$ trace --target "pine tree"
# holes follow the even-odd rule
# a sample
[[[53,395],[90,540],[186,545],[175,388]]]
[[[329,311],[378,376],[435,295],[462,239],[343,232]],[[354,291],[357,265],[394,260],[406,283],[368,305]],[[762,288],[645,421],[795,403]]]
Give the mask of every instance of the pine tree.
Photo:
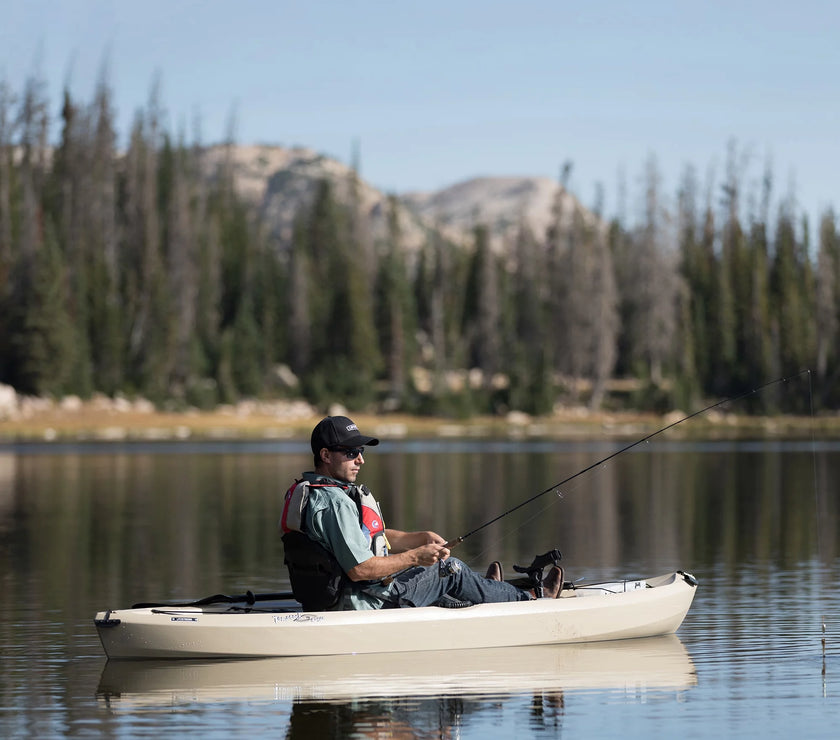
[[[617,355],[617,338],[619,330],[618,297],[615,273],[611,252],[607,244],[606,235],[598,222],[589,229],[591,242],[592,258],[588,263],[589,270],[586,283],[590,286],[590,310],[586,317],[588,321],[588,338],[587,345],[588,355],[586,367],[587,374],[592,378],[592,391],[589,403],[590,408],[597,409],[601,407],[605,396],[607,383],[614,371]]]
[[[750,290],[744,330],[744,354],[751,364],[752,378],[766,378],[773,377],[773,347],[771,327],[770,288],[769,280],[770,276],[769,246],[767,235],[767,227],[772,179],[769,168],[763,177],[760,212],[751,225],[748,246],[749,254]],[[759,398],[755,400],[757,408],[763,406],[763,399]]]
[[[67,311],[67,274],[63,258],[52,225],[48,223],[45,230],[45,238],[34,256],[28,283],[28,290],[22,295],[17,307],[18,326],[13,338],[13,347],[18,363],[15,386],[21,391],[38,395],[61,396],[74,389],[71,376],[76,360],[75,354],[80,348],[77,342],[77,331]]]
[[[740,170],[734,144],[730,144],[726,181],[723,186],[723,219],[721,241],[721,270],[725,272],[726,285],[731,289],[731,303],[734,327],[733,338],[734,346],[722,371],[728,380],[727,394],[740,394],[746,389],[745,385],[755,377],[751,364],[755,358],[746,356],[747,346],[745,337],[749,323],[753,277],[747,242],[740,220]]]
[[[90,241],[88,273],[89,307],[88,311],[90,347],[94,384],[98,389],[112,395],[123,386],[125,340],[123,330],[125,323],[120,285],[124,263],[123,256],[119,251],[116,135],[112,99],[113,95],[107,83],[106,69],[103,68],[96,90],[93,106],[89,117],[92,122],[92,150],[90,160],[90,201],[87,205],[88,220],[87,237]]]
[[[350,193],[346,207],[339,210],[347,237],[339,243],[335,255],[338,259],[340,273],[345,275],[347,307],[353,319],[345,330],[350,341],[347,355],[354,369],[352,373],[357,378],[341,393],[348,401],[363,405],[375,397],[375,381],[383,368],[383,359],[377,336],[373,289],[377,273],[377,258],[372,238],[370,220],[362,202],[361,185],[358,175],[358,152],[356,152],[350,176]],[[340,324],[348,315],[340,309]]]
[[[211,191],[209,185],[205,182],[200,149],[196,147],[195,158],[198,178],[195,211],[197,264],[196,313],[196,333],[192,345],[192,364],[199,376],[188,383],[188,401],[201,407],[212,406],[218,399],[218,373],[221,360],[222,302],[222,275],[221,216],[216,206],[218,200]]]
[[[225,197],[221,230],[222,264],[221,322],[223,331],[231,330],[229,345],[232,351],[232,375],[237,395],[255,395],[262,384],[260,373],[262,352],[256,338],[258,334],[254,312],[255,306],[253,293],[256,281],[256,245],[246,208],[236,197],[231,186]],[[232,399],[228,391],[228,401]]]
[[[714,272],[714,256],[702,248],[702,225],[699,221],[697,198],[697,182],[695,170],[689,167],[684,173],[678,197],[677,227],[681,257],[680,270],[685,288],[681,295],[679,336],[681,341],[681,347],[678,369],[682,388],[680,400],[689,407],[700,393],[703,381],[707,374],[706,368],[710,351],[708,332],[709,328],[709,313],[712,300],[712,276]]]
[[[348,225],[349,213],[335,200],[330,182],[322,181],[319,185],[307,222],[306,239],[309,262],[312,267],[309,289],[315,299],[309,302],[313,359],[312,369],[303,378],[309,396],[318,402],[328,404],[336,401],[363,406],[374,398],[374,383],[381,364],[381,358],[376,339],[370,285],[371,277],[365,270],[365,262],[361,257],[364,247],[353,239]]]
[[[364,267],[356,258],[358,245],[340,241],[333,256],[336,266],[336,280],[334,286],[334,302],[328,324],[329,328],[328,339],[331,344],[331,350],[343,364],[345,372],[331,373],[326,386],[330,393],[346,403],[362,407],[372,401],[375,395],[374,382],[381,368],[381,356],[377,342],[372,306],[370,284],[371,277],[365,272]]]
[[[809,265],[801,259],[805,250],[797,240],[794,223],[792,201],[788,200],[779,210],[775,243],[775,256],[772,268],[773,309],[778,328],[778,348],[781,373],[800,372],[815,355],[809,352],[813,312],[809,312],[807,288]]]
[[[254,313],[259,335],[260,364],[263,372],[263,392],[276,392],[277,366],[285,357],[288,340],[284,319],[284,298],[288,291],[288,275],[279,251],[259,232],[257,236],[259,248],[254,294],[255,306]]]
[[[615,363],[618,326],[616,286],[612,258],[598,219],[585,215],[581,208],[574,208],[567,234],[567,246],[560,258],[558,281],[562,304],[562,334],[564,338],[564,352],[558,367],[574,381],[585,379],[590,381],[592,387],[589,402],[593,408],[599,407],[603,401],[608,377],[612,374]]]
[[[615,273],[618,298],[618,308],[619,326],[616,341],[616,359],[614,371],[616,375],[628,377],[633,375],[634,354],[631,342],[629,327],[630,323],[629,319],[631,308],[630,296],[627,287],[632,284],[630,276],[632,263],[631,256],[632,250],[631,237],[623,225],[623,221],[615,217],[610,223],[607,234],[607,242]]]
[[[838,377],[838,361],[837,342],[840,325],[840,237],[834,212],[830,209],[822,214],[820,223],[816,281],[816,376],[819,388],[830,389],[836,385]],[[822,400],[830,402],[830,396],[824,391]]]
[[[62,265],[57,265],[61,256],[57,251],[54,234],[50,234],[49,252],[44,253],[46,221],[41,197],[47,175],[46,159],[48,120],[45,83],[36,77],[27,81],[15,126],[20,135],[18,150],[21,159],[17,168],[19,193],[10,214],[12,221],[17,217],[18,228],[11,231],[14,235],[8,301],[10,327],[7,337],[6,375],[13,386],[25,392],[35,392],[55,386],[48,353],[52,344],[44,334],[49,329],[44,325],[60,300],[52,283],[60,284]],[[51,299],[48,307],[41,307],[40,300]]]
[[[196,306],[198,291],[198,256],[196,252],[197,243],[191,205],[192,176],[188,150],[182,142],[170,155],[171,159],[167,194],[161,196],[164,202],[166,219],[164,252],[167,260],[167,275],[171,300],[173,332],[172,343],[174,353],[172,359],[170,384],[181,395],[199,370],[194,364],[193,342],[196,329]]]
[[[493,378],[500,368],[500,305],[499,270],[496,257],[491,249],[488,228],[482,224],[473,228],[474,248],[470,273],[465,292],[465,307],[463,317],[464,338],[469,354],[470,367],[478,368],[482,372],[483,387],[485,391],[491,391]]]
[[[332,359],[330,368],[325,367],[322,360],[327,357],[338,359],[339,355],[332,346],[333,328],[331,324],[336,298],[334,288],[344,279],[335,266],[334,251],[342,237],[339,222],[338,206],[334,198],[331,184],[324,180],[318,182],[312,203],[296,228],[292,257],[290,299],[292,303],[291,331],[295,342],[302,340],[294,351],[296,359],[291,366],[301,377],[304,394],[312,401],[326,405],[335,401],[329,382],[335,366]]]
[[[232,326],[230,341],[231,351],[230,363],[233,383],[237,395],[249,397],[258,396],[264,387],[265,375],[265,368],[262,362],[261,333],[254,315],[253,296],[246,292],[239,305],[237,315]]]
[[[402,242],[397,199],[393,196],[388,199],[388,221],[387,238],[382,246],[376,290],[376,302],[375,311],[380,320],[377,325],[379,345],[384,358],[389,407],[400,408],[405,404],[408,391],[408,375],[412,360],[414,336],[414,310],[407,272],[405,248]]]
[[[426,408],[433,413],[449,414],[452,410],[449,404],[449,391],[446,374],[457,364],[456,350],[462,349],[460,316],[463,308],[463,292],[454,255],[454,246],[446,241],[437,227],[430,233],[419,258],[414,283],[414,292],[418,331],[425,341],[420,348],[420,355],[431,372],[430,401]]]
[[[126,283],[127,369],[132,388],[157,401],[165,399],[168,395],[173,353],[172,339],[174,335],[169,291],[161,245],[161,221],[159,191],[159,148],[161,140],[160,121],[161,114],[156,89],[154,87],[147,114],[136,118],[126,159],[124,206],[126,217],[123,248],[128,272]]]
[[[570,319],[566,316],[567,307],[565,291],[567,285],[565,271],[568,260],[566,252],[570,241],[565,237],[570,232],[572,215],[574,211],[574,201],[569,197],[567,188],[572,166],[568,161],[561,170],[560,182],[552,206],[552,216],[545,238],[547,299],[546,300],[546,312],[548,331],[545,345],[547,365],[552,368],[552,373],[565,373],[568,369],[564,359],[568,357],[570,340],[565,333]]]
[[[624,256],[629,259],[621,274],[629,281],[621,288],[625,309],[625,329],[628,333],[631,351],[638,372],[659,387],[673,359],[673,352],[679,291],[678,264],[676,257],[669,245],[664,226],[659,184],[661,179],[655,159],[651,157],[647,163],[645,173],[645,188],[642,225],[632,240],[632,249]]]
[[[13,183],[14,122],[13,115],[14,96],[5,80],[0,79],[0,382],[9,380],[11,349],[9,339],[12,329],[11,318],[13,306],[12,278],[13,260],[13,244],[14,240],[12,199]]]
[[[510,378],[509,404],[512,408],[536,414],[549,412],[553,399],[553,387],[545,344],[549,333],[546,324],[546,304],[548,291],[545,282],[545,267],[537,238],[522,219],[515,239],[510,292],[510,313],[512,317],[512,335],[506,344],[508,348],[506,365]]]
[[[56,228],[56,236],[67,270],[67,312],[76,337],[75,365],[68,369],[69,385],[77,393],[87,397],[92,391],[93,383],[89,334],[89,307],[91,244],[87,213],[91,203],[91,153],[90,128],[87,112],[81,109],[72,101],[69,92],[65,90],[62,111],[63,127],[60,144],[55,151],[44,198],[45,208]]]
[[[302,218],[295,219],[289,259],[289,288],[287,292],[286,309],[288,320],[289,349],[288,356],[290,367],[299,376],[310,369],[313,355],[313,321],[310,309],[310,289],[312,269],[308,258],[305,228]]]
[[[708,372],[705,387],[716,396],[729,395],[730,389],[729,370],[737,360],[737,331],[735,317],[733,288],[731,282],[731,273],[723,256],[718,254],[718,234],[717,223],[711,197],[711,187],[706,197],[702,239],[702,253],[708,255],[714,271],[710,294],[709,315],[709,353],[705,364]]]
[[[314,341],[312,349],[314,355],[329,351],[331,344],[329,321],[334,312],[335,288],[344,281],[340,266],[344,265],[342,241],[347,236],[342,231],[339,205],[335,200],[331,183],[325,179],[318,183],[314,199],[306,217],[304,241],[308,262],[310,266],[309,283],[312,293],[309,303],[311,328],[311,335]]]
[[[589,323],[588,318],[588,301],[593,297],[588,279],[590,275],[587,238],[580,210],[573,204],[570,219],[564,230],[563,245],[556,253],[553,280],[553,291],[556,295],[555,323],[557,348],[557,370],[570,380],[573,401],[578,402],[578,382],[586,374]]]

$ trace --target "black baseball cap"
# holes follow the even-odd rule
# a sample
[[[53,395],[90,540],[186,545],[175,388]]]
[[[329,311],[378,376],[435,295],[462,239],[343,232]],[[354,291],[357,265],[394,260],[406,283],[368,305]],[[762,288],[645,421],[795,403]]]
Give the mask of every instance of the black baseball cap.
[[[360,434],[356,424],[346,416],[327,416],[318,423],[313,430],[311,437],[311,445],[313,453],[317,455],[322,448],[345,447],[375,446],[379,444],[379,439]]]

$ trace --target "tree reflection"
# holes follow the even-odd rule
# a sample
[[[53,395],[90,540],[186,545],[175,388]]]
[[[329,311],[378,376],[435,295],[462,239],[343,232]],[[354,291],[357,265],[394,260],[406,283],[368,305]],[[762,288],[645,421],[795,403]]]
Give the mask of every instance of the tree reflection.
[[[177,444],[160,451],[17,455],[0,466],[0,568],[10,601],[65,608],[71,617],[86,618],[92,611],[143,601],[200,597],[218,591],[283,590],[289,587],[277,525],[282,494],[290,481],[311,463],[306,455],[240,454],[179,454]],[[690,444],[654,446],[622,456],[560,490],[563,497],[550,493],[464,541],[456,554],[479,571],[495,558],[510,566],[530,562],[535,554],[557,547],[563,552],[568,579],[651,575],[678,567],[701,572],[712,564],[732,565],[764,559],[782,567],[817,557],[826,562],[838,554],[838,498],[830,494],[840,479],[840,454],[774,445],[717,448]],[[534,449],[525,444],[498,449],[489,444],[464,452],[371,453],[365,468],[365,481],[382,501],[388,524],[411,529],[431,528],[452,538],[470,531],[528,497],[604,455],[604,448]]]

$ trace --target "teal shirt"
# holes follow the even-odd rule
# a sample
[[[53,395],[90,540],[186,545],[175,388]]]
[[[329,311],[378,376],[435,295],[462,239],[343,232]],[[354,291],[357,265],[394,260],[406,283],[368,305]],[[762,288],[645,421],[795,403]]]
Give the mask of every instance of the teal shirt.
[[[355,503],[340,486],[340,482],[336,480],[336,486],[316,487],[310,488],[304,523],[308,536],[326,548],[334,555],[345,572],[373,557],[369,543],[359,524],[359,512]],[[383,598],[389,594],[390,588],[376,583],[347,590],[335,609],[378,609],[384,606]],[[310,482],[326,477],[312,472],[307,472],[302,476]]]

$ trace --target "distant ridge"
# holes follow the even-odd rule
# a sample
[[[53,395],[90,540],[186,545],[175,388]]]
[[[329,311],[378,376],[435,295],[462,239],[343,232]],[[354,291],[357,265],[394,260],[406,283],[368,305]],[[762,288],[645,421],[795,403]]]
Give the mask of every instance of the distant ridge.
[[[449,238],[461,243],[469,243],[471,230],[479,223],[488,226],[495,249],[505,250],[509,246],[521,224],[527,225],[539,239],[543,237],[551,222],[557,196],[562,190],[559,184],[546,177],[497,177],[483,176],[469,179],[433,192],[414,192],[396,196],[402,207],[400,212],[403,246],[409,250],[417,250],[424,244],[432,230],[440,230]],[[205,166],[210,177],[228,157],[237,191],[256,208],[272,234],[283,246],[289,243],[295,216],[312,201],[319,182],[326,178],[333,183],[337,198],[349,201],[352,169],[337,160],[307,148],[264,145],[218,145],[205,149]],[[363,210],[370,217],[373,238],[384,238],[386,231],[388,195],[359,178],[359,196]],[[583,208],[570,193],[562,192],[562,217],[566,224],[574,209]]]
[[[479,223],[487,226],[495,239],[505,241],[512,240],[521,224],[527,225],[538,238],[544,236],[552,221],[558,194],[562,192],[562,223],[567,223],[574,208],[581,208],[580,204],[555,181],[544,177],[494,177],[485,176],[469,179],[431,193],[410,193],[402,196],[403,202],[416,213],[426,219],[466,233]]]

